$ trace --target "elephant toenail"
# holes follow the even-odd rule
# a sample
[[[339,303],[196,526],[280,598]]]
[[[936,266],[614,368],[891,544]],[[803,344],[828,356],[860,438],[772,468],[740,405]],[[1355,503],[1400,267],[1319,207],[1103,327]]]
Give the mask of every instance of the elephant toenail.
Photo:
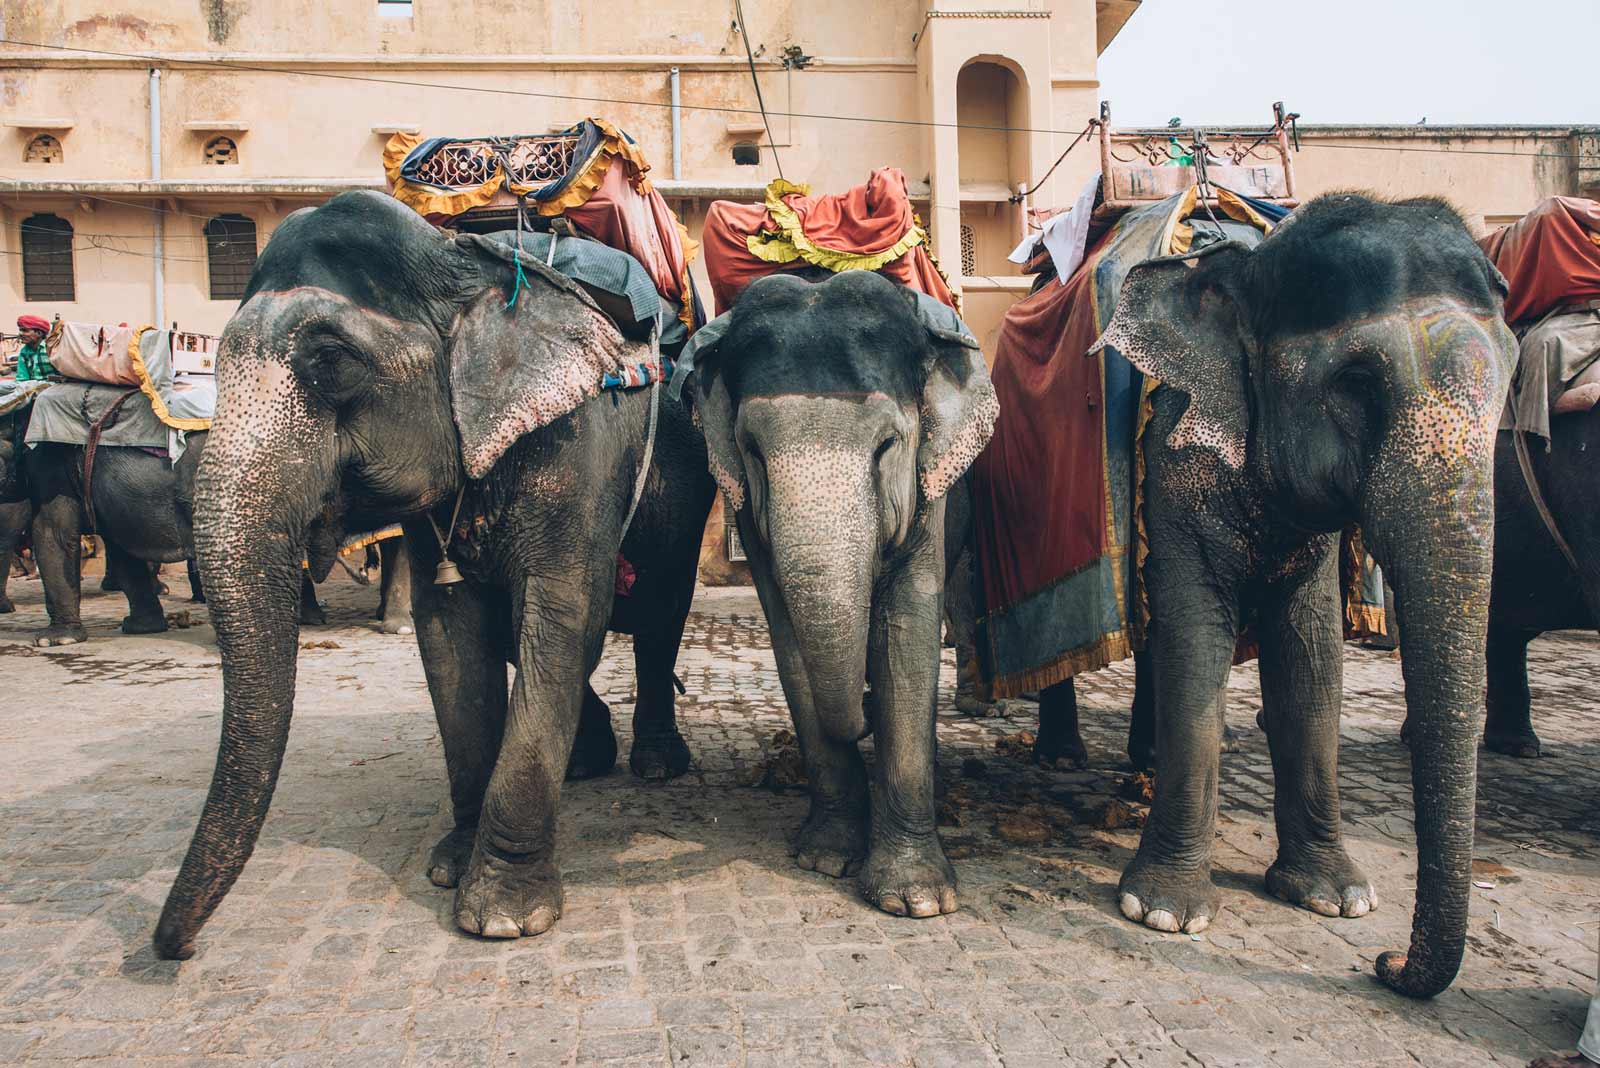
[[[1180,926],[1175,915],[1171,911],[1160,909],[1152,909],[1145,914],[1143,923],[1148,927],[1171,933],[1179,932]]]
[[[1125,917],[1136,922],[1142,922],[1145,912],[1144,906],[1138,897],[1129,893],[1123,893],[1120,900],[1120,909]]]

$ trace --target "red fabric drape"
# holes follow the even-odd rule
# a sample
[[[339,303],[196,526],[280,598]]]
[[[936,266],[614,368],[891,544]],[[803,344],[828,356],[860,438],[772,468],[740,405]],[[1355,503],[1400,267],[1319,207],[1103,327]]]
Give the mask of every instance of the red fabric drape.
[[[1537,318],[1557,307],[1600,297],[1600,202],[1576,197],[1549,197],[1520,220],[1479,240],[1480,247],[1506,278],[1511,291],[1505,305],[1505,318],[1510,324]]]
[[[702,235],[708,272],[718,313],[728,310],[746,286],[755,279],[775,272],[799,270],[814,264],[836,269],[827,253],[840,253],[846,256],[879,256],[891,250],[917,228],[903,173],[897,167],[875,169],[868,182],[841,193],[815,196],[796,191],[783,192],[781,201],[797,219],[804,239],[820,251],[783,263],[764,259],[750,250],[747,238],[758,233],[783,234],[785,220],[776,219],[767,206],[718,201],[710,205]],[[895,281],[927,293],[954,309],[956,301],[925,247],[921,244],[875,268]]]
[[[607,245],[630,254],[644,266],[659,293],[669,301],[682,301],[688,260],[678,222],[660,193],[651,186],[647,193],[640,193],[629,178],[627,160],[613,158],[601,184],[583,204],[565,209],[564,215],[585,232]]]
[[[1065,286],[1051,283],[1011,307],[1002,321],[991,375],[1002,409],[991,442],[973,465],[975,531],[987,612],[1007,607],[1092,563],[1106,552],[1106,502],[1101,361],[1085,357],[1097,336],[1092,269],[1077,270]]]

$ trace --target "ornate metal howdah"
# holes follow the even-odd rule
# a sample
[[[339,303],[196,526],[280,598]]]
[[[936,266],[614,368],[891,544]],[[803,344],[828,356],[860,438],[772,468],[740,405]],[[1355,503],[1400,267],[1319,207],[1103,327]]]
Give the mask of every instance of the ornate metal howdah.
[[[1274,105],[1274,123],[1265,132],[1249,133],[1192,131],[1193,143],[1177,144],[1177,127],[1168,132],[1116,132],[1111,129],[1109,103],[1102,102],[1098,128],[1103,179],[1101,198],[1093,213],[1097,224],[1102,227],[1134,206],[1164,199],[1202,180],[1204,199],[1211,208],[1217,204],[1209,186],[1221,186],[1242,195],[1288,207],[1297,205],[1290,139],[1297,115],[1285,112],[1281,103]],[[1205,159],[1196,167],[1193,157],[1203,152]]]
[[[509,171],[509,183],[524,189],[541,187],[562,178],[571,169],[580,137],[577,133],[454,140],[440,145],[423,160],[415,171],[414,180],[441,188],[464,189],[480,187],[504,170]]]

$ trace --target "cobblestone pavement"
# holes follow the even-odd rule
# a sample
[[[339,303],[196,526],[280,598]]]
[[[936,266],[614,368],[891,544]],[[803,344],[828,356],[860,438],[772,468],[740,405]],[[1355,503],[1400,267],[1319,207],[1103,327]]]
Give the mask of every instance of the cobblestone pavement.
[[[1099,828],[1118,783],[1132,665],[1091,676],[1081,690],[1093,771],[1047,771],[996,750],[996,741],[1032,725],[1027,703],[980,721],[953,712],[948,654],[939,729],[946,843],[961,878],[961,912],[935,920],[893,919],[862,904],[850,884],[795,869],[786,848],[805,811],[801,793],[750,786],[787,719],[760,611],[749,590],[702,591],[680,663],[682,724],[698,763],[683,780],[647,786],[619,772],[566,788],[559,826],[569,908],[553,933],[512,943],[475,940],[452,928],[448,894],[427,882],[424,860],[448,820],[443,763],[413,640],[382,636],[366,619],[376,593],[347,582],[330,590],[332,626],[303,632],[297,716],[272,816],[240,883],[202,934],[197,958],[180,966],[153,960],[147,938],[195,821],[213,762],[222,687],[208,625],[137,639],[115,633],[121,597],[86,597],[91,643],[63,650],[32,650],[25,638],[45,620],[38,582],[12,581],[19,614],[0,618],[0,1064],[357,1065],[947,1066],[1511,1065],[1575,1041],[1596,968],[1596,719],[1590,714],[1600,641],[1572,634],[1535,643],[1533,690],[1547,757],[1530,763],[1484,754],[1468,957],[1455,987],[1429,1004],[1395,998],[1370,978],[1376,953],[1406,946],[1415,870],[1398,664],[1390,655],[1351,648],[1347,655],[1342,794],[1352,853],[1376,879],[1383,907],[1363,920],[1324,919],[1268,898],[1261,877],[1274,852],[1270,774],[1252,669],[1236,669],[1229,716],[1244,746],[1225,758],[1216,866],[1225,908],[1200,939],[1149,932],[1118,917],[1113,888],[1139,832]],[[626,639],[613,639],[597,678],[626,742],[632,667]],[[1016,845],[996,835],[996,820],[1019,821],[1044,841]]]

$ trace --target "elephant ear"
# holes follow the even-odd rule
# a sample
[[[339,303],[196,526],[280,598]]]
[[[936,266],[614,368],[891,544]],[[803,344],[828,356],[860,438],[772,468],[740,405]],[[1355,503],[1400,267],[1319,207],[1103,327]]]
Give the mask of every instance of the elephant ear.
[[[1088,354],[1111,347],[1152,378],[1187,395],[1190,403],[1166,442],[1173,450],[1192,446],[1214,451],[1231,469],[1241,469],[1245,461],[1248,420],[1246,389],[1248,331],[1242,280],[1249,248],[1233,241],[1213,245],[1196,254],[1153,259],[1133,267],[1124,282],[1113,317]]]
[[[478,235],[464,234],[455,238],[460,252],[475,260],[485,285],[465,306],[449,340],[451,402],[466,472],[473,479],[483,478],[516,439],[565,415],[599,393],[603,376],[622,367],[630,355],[639,356],[644,347],[628,341],[588,294],[571,280],[526,254]]]
[[[711,474],[733,509],[742,507],[746,490],[746,478],[742,460],[733,435],[735,412],[721,369],[720,343],[731,322],[731,312],[727,312],[706,323],[693,334],[678,357],[668,396],[678,397],[687,384],[692,391],[694,416],[705,437]]]
[[[1000,406],[978,342],[952,308],[919,291],[907,289],[927,339],[929,356],[925,384],[919,405],[922,437],[918,447],[917,462],[920,489],[925,499],[931,503],[944,495],[990,441]]]

